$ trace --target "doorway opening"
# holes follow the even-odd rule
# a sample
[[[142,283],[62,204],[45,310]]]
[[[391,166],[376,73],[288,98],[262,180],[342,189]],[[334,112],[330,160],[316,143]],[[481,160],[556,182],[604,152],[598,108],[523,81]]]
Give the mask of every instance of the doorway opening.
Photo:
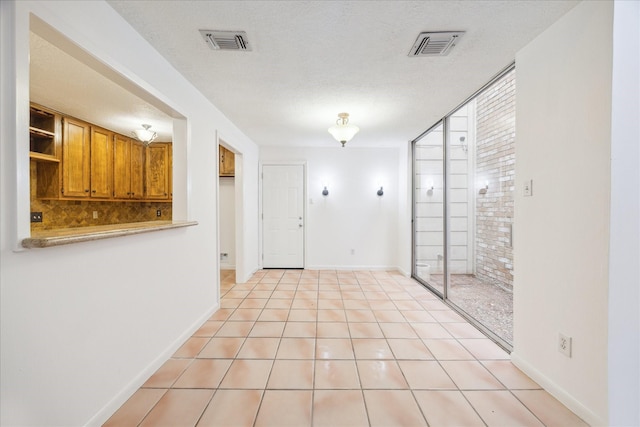
[[[218,138],[217,152],[218,156],[218,172],[217,177],[218,189],[218,241],[220,289],[222,295],[229,289],[239,282],[238,277],[241,269],[242,245],[240,239],[242,235],[242,155],[231,148],[229,144],[222,139]]]

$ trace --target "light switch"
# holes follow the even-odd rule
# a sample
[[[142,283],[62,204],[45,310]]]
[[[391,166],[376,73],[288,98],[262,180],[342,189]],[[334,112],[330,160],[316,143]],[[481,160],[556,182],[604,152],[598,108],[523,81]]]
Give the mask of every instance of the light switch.
[[[534,180],[530,179],[524,182],[523,192],[523,195],[526,197],[531,197],[533,194],[533,181]]]

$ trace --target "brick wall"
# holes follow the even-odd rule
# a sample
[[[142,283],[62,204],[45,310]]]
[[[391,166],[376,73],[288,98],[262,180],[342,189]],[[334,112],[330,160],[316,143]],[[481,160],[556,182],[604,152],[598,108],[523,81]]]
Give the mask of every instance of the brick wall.
[[[476,274],[478,278],[511,289],[513,285],[513,252],[510,246],[513,211],[515,159],[515,70],[513,70],[478,97],[476,101],[476,177],[480,186],[487,182],[489,187],[486,194],[476,194]]]

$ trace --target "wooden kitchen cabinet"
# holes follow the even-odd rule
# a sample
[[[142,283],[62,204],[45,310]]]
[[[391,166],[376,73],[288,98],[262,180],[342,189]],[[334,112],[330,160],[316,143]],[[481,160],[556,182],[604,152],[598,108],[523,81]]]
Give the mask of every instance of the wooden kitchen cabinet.
[[[114,157],[113,146],[113,133],[107,130],[91,126],[90,151],[90,176],[91,190],[90,197],[95,198],[111,198],[113,194],[113,161]]]
[[[145,198],[151,200],[166,200],[170,199],[169,176],[170,165],[169,160],[169,153],[171,149],[171,144],[161,143],[153,143],[146,147],[145,160]]]
[[[219,148],[219,176],[224,177],[233,177],[235,174],[235,156],[233,152],[220,145]]]
[[[113,196],[117,199],[142,199],[144,196],[144,148],[143,144],[132,139],[116,133],[114,137],[113,162]]]
[[[145,155],[145,148],[142,143],[131,139],[131,199],[144,199],[144,177]]]
[[[61,116],[56,112],[36,104],[31,103],[30,106],[30,121],[29,125],[30,143],[30,157],[35,160],[40,161],[47,161],[56,163],[60,163],[60,132]]]
[[[53,110],[48,109],[37,104],[30,103],[30,119],[29,126],[30,144],[29,148],[30,152],[29,156],[31,160],[36,162],[35,166],[37,175],[36,194],[38,198],[56,199],[60,196],[61,184],[61,172],[60,168],[61,146],[61,115]]]
[[[173,149],[172,144],[169,145],[168,156],[168,182],[169,194],[169,198],[172,199],[173,193]]]
[[[90,196],[90,125],[81,121],[72,118],[64,117],[62,120],[63,134],[62,141],[62,187],[61,192],[64,197],[87,198]]]
[[[42,199],[55,199],[86,200],[90,198],[98,200],[111,201],[135,200],[140,201],[170,201],[172,197],[172,144],[157,142],[147,146],[139,141],[35,104],[31,104],[30,119],[30,156],[36,183],[35,197]]]

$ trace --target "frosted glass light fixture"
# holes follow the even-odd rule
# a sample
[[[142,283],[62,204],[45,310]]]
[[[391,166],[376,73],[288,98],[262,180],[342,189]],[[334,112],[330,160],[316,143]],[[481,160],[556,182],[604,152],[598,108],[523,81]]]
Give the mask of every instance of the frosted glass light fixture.
[[[349,141],[359,132],[359,128],[357,126],[349,124],[349,113],[339,113],[338,118],[335,125],[329,128],[328,131],[336,140],[342,144],[342,148]]]
[[[146,145],[148,145],[152,142],[157,138],[157,133],[149,130],[151,125],[146,124],[142,124],[142,129],[133,130],[132,134],[136,139],[142,142]]]

